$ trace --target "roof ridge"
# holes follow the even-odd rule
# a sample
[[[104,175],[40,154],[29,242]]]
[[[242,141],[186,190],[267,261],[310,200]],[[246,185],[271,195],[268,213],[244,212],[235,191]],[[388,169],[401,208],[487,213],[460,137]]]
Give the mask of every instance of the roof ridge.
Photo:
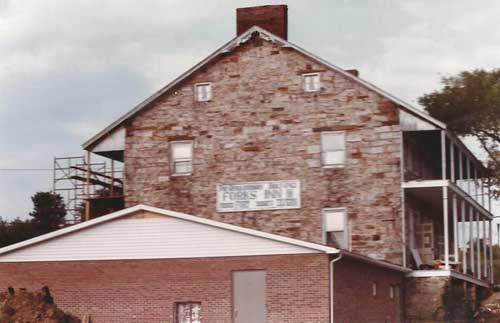
[[[274,34],[258,26],[253,26],[245,32],[238,36],[232,39],[208,56],[140,103],[132,109],[120,117],[82,144],[82,147],[87,150],[105,136],[158,98],[172,88],[221,54],[229,52],[249,40],[256,31],[263,39],[274,42],[278,42],[284,47],[292,48],[312,59],[318,62],[373,91],[395,103],[409,112],[429,122],[442,129],[446,129],[446,124],[434,118],[425,112],[392,95],[369,82],[353,75],[347,72],[343,69],[309,52],[287,40],[285,40]]]

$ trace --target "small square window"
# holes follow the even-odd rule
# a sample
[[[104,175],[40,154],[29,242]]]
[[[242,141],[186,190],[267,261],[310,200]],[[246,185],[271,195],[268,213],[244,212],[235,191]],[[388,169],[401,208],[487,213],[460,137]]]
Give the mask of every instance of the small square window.
[[[174,305],[176,305],[176,323],[202,323],[201,312],[201,302],[179,302]]]
[[[342,208],[337,209],[323,209],[323,215],[324,227],[327,245],[332,245],[338,248],[344,249],[348,249],[347,229],[347,219],[346,210]]]
[[[320,90],[320,74],[318,73],[311,73],[309,74],[303,74],[303,87],[304,91],[309,92],[315,92]]]
[[[345,165],[346,155],[345,136],[345,132],[322,132],[321,135],[322,161],[323,167],[342,167]]]
[[[195,95],[196,101],[207,101],[211,100],[212,96],[212,92],[211,83],[198,83],[196,84],[195,85]]]
[[[178,142],[170,142],[171,150],[171,170],[172,174],[177,175],[191,175],[192,169],[193,141],[180,141]]]

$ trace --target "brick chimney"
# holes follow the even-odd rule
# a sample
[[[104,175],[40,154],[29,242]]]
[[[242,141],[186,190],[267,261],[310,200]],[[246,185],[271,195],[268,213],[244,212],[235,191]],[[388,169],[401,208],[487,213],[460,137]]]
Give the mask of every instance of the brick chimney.
[[[260,27],[286,40],[288,35],[287,27],[287,5],[267,5],[261,6],[243,8],[239,8],[236,10],[237,22],[237,35],[240,35],[255,25]]]

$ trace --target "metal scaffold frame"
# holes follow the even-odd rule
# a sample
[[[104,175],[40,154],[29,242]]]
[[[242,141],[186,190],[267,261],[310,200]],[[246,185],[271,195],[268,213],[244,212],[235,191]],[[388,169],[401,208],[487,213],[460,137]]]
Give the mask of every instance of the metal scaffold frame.
[[[99,162],[89,162],[90,156],[73,156],[69,157],[55,157],[53,163],[53,192],[62,196],[65,201],[66,209],[71,217],[68,221],[76,223],[90,219],[90,201],[94,199],[117,198],[123,197],[123,184],[122,177],[123,171],[115,169],[113,160],[110,168],[105,161]]]

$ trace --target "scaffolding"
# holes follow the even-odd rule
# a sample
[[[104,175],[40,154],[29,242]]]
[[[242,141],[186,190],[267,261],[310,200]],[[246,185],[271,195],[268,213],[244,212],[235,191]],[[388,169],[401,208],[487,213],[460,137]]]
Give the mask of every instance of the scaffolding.
[[[109,166],[105,161],[99,162],[89,162],[91,156],[74,156],[70,157],[55,157],[53,164],[53,192],[62,196],[65,201],[67,211],[71,217],[68,222],[77,223],[98,216],[107,211],[113,211],[122,207],[123,203],[123,169],[115,169],[115,164],[112,159]]]

